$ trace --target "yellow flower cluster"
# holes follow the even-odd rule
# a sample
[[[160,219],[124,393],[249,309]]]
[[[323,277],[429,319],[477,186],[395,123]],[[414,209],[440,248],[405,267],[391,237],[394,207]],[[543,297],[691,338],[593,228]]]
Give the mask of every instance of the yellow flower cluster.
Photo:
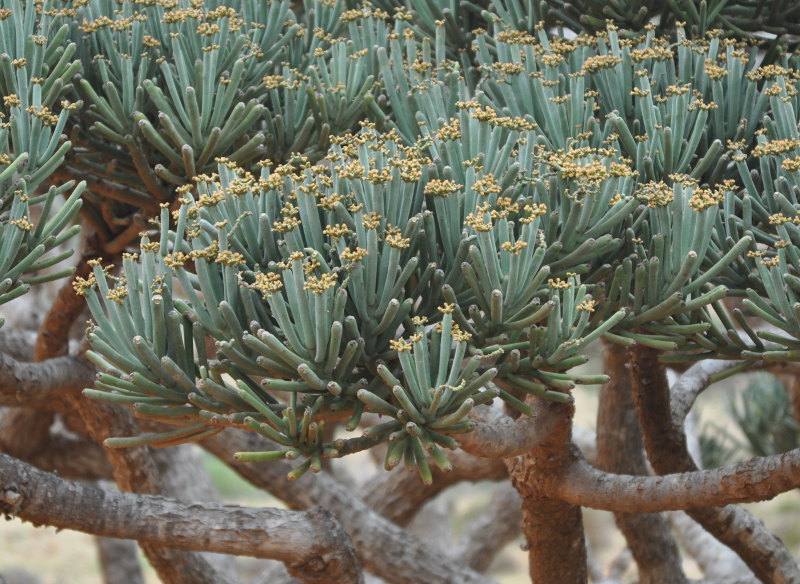
[[[752,154],[755,157],[760,157],[768,155],[777,155],[786,153],[800,148],[800,140],[794,139],[779,139],[777,140],[770,140],[760,143],[753,149]]]
[[[337,281],[336,275],[332,273],[323,273],[320,277],[312,276],[308,276],[304,284],[304,289],[309,290],[316,295],[321,295],[327,290],[335,285]]]
[[[551,277],[548,281],[548,286],[552,289],[568,289],[573,286],[573,282],[569,281],[562,280],[561,278],[557,278],[553,279]]]
[[[667,185],[662,181],[650,181],[640,185],[635,195],[638,200],[644,202],[651,208],[669,205],[674,199],[673,189]]]
[[[424,194],[429,194],[442,197],[446,197],[451,194],[458,193],[464,186],[451,180],[432,179],[424,186]]]
[[[769,223],[772,225],[782,225],[786,223],[791,223],[796,225],[800,224],[800,217],[796,216],[792,218],[785,216],[783,213],[779,212],[774,214],[769,217]]]
[[[707,188],[696,188],[692,194],[688,203],[688,204],[694,211],[699,212],[718,205],[722,202],[726,191],[722,189],[714,190]]]
[[[513,244],[509,241],[501,243],[501,249],[507,252],[513,253],[515,255],[519,255],[528,245],[526,241],[518,241]]]

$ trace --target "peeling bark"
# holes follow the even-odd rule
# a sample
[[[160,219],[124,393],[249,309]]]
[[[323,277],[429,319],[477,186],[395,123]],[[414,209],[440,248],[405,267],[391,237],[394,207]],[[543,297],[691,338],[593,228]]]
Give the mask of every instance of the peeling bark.
[[[597,468],[608,472],[618,474],[649,475],[637,415],[633,404],[630,375],[627,365],[627,349],[616,344],[606,343],[604,350],[605,373],[612,379],[600,389],[597,429]],[[614,516],[616,523],[626,540],[638,567],[640,584],[682,584],[687,581],[682,569],[680,553],[664,517],[658,514],[632,514],[616,512]]]

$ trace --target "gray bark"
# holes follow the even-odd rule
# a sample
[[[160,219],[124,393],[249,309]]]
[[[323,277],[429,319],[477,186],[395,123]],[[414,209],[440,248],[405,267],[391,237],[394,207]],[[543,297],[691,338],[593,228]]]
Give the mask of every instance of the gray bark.
[[[97,537],[96,541],[102,577],[104,584],[144,584],[144,580],[137,554],[138,548],[135,541],[102,537]]]
[[[292,508],[305,509],[318,504],[335,513],[350,536],[364,568],[392,584],[449,584],[456,582],[463,584],[489,584],[492,580],[426,548],[407,531],[382,517],[349,490],[324,473],[306,475],[296,482],[289,481],[286,476],[292,467],[287,461],[277,461],[261,465],[234,462],[232,454],[239,451],[274,450],[275,446],[268,441],[250,433],[229,431],[205,440],[200,445],[216,455],[243,477],[258,487],[266,490],[286,502]]]
[[[0,512],[35,523],[76,530],[95,535],[144,541],[164,548],[214,552],[277,559],[285,562],[293,574],[305,582],[322,584],[331,582],[358,583],[362,581],[356,558],[346,534],[330,512],[318,507],[304,512],[266,508],[258,509],[213,504],[187,503],[161,497],[103,490],[97,487],[64,480],[20,462],[6,455],[0,455]]]

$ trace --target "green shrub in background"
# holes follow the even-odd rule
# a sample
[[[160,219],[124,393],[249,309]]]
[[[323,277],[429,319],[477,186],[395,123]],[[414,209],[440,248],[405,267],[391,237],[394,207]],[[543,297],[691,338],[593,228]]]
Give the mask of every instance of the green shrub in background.
[[[538,582],[578,582],[587,578],[580,505],[631,513],[683,509],[738,554],[761,581],[792,581],[800,571],[771,533],[756,543],[742,534],[750,518],[738,509],[722,521],[714,505],[769,497],[795,487],[796,451],[752,463],[775,482],[751,489],[753,467],[732,467],[723,474],[740,487],[725,491],[713,471],[698,472],[686,449],[683,420],[694,398],[708,383],[752,368],[791,367],[800,355],[800,145],[796,56],[788,51],[798,27],[796,8],[782,3],[680,1],[629,6],[620,2],[371,3],[258,1],[231,2],[3,2],[0,11],[0,161],[3,202],[0,302],[22,294],[30,283],[63,276],[63,272],[26,278],[24,274],[62,262],[70,252],[43,255],[83,230],[79,269],[42,324],[36,359],[54,358],[68,342],[62,315],[69,305],[76,320],[84,298],[93,318],[85,337],[98,378],[84,396],[130,407],[142,426],[102,425],[106,410],[74,396],[67,401],[82,421],[70,423],[110,447],[169,446],[210,438],[232,427],[263,437],[235,455],[239,462],[288,461],[291,481],[331,466],[327,460],[378,447],[387,471],[403,463],[427,485],[452,468],[455,449],[503,461],[522,500],[523,530],[531,549],[531,577]],[[665,522],[631,525],[623,514],[618,519],[645,582],[684,582],[676,546]],[[593,472],[570,442],[575,386],[604,383],[597,431],[598,455]],[[614,446],[619,426],[607,413],[631,413],[625,427],[632,441],[624,454]],[[605,368],[586,374],[587,346],[606,344]],[[647,474],[642,442],[655,472],[674,481],[617,476]],[[117,474],[134,466],[123,449],[111,457]],[[657,569],[646,560],[648,545],[657,545],[666,558]],[[408,574],[388,573],[361,559],[386,581],[410,581]],[[669,393],[664,365],[685,371]],[[738,420],[744,428],[753,421],[746,392]],[[28,218],[35,203],[44,204],[37,225]],[[57,212],[53,204],[83,179]],[[80,226],[67,227],[80,206]],[[554,558],[565,545],[575,552]]]

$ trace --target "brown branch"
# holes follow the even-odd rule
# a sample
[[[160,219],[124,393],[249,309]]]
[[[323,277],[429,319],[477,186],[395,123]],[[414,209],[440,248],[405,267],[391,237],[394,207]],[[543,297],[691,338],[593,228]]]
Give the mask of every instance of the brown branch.
[[[449,454],[448,458],[454,466],[451,472],[442,472],[436,466],[431,469],[434,477],[433,484],[429,486],[423,485],[416,474],[409,473],[402,469],[397,469],[391,472],[380,473],[365,484],[361,496],[366,504],[378,513],[400,526],[408,525],[422,506],[428,501],[449,487],[463,481],[492,480],[501,480],[508,477],[507,469],[500,459],[479,458],[462,451],[456,451]]]
[[[346,534],[330,513],[319,508],[304,512],[265,508],[259,509],[209,504],[189,503],[153,496],[102,490],[96,487],[64,480],[29,466],[6,455],[0,455],[0,511],[35,523],[76,530],[95,535],[146,541],[151,544],[174,549],[202,551],[277,559],[285,562],[293,573],[305,582],[322,584],[332,582],[357,583],[362,581],[353,549],[347,545]]]
[[[631,394],[631,379],[627,364],[627,348],[607,342],[604,347],[604,368],[611,381],[601,387],[597,419],[597,467],[607,472],[640,475],[649,475],[638,419]],[[682,569],[680,553],[664,517],[658,514],[632,514],[616,512],[614,516],[616,524],[624,536],[637,565],[640,584],[682,584],[687,581]]]
[[[0,411],[0,451],[15,457],[25,459],[33,456],[40,451],[49,438],[50,429],[54,416],[52,412],[25,408],[7,408]]]
[[[218,503],[222,503],[221,497],[203,463],[200,457],[200,453],[194,445],[186,444],[167,448],[153,449],[149,452],[157,465],[161,487],[161,495],[179,499],[184,501]],[[216,570],[220,573],[235,573],[235,562],[232,556],[216,554],[203,554],[204,559]]]
[[[63,478],[75,480],[113,479],[113,470],[102,448],[95,443],[85,439],[65,436],[58,433],[54,434],[48,433],[48,439],[42,446],[28,456],[24,457],[12,452],[4,451],[46,472],[54,472]],[[40,417],[44,413],[39,412]]]
[[[696,466],[689,453],[682,425],[675,427],[671,405],[670,392],[663,365],[659,362],[657,351],[640,345],[636,345],[631,349],[633,392],[647,453],[655,471],[660,475],[696,471]],[[800,570],[783,543],[760,522],[742,508],[729,505],[723,508],[694,509],[689,512],[690,516],[721,541],[736,552],[763,582],[773,582],[800,581]],[[763,475],[757,475],[752,478],[758,482],[773,482],[772,474],[780,476],[783,465],[780,461],[774,461],[776,468],[769,467],[759,468]],[[741,487],[741,491],[752,489],[753,485],[741,485],[740,480],[724,480]],[[774,459],[768,456],[765,461]]]
[[[73,287],[73,283],[78,277],[87,278],[92,269],[86,261],[95,258],[95,254],[89,253],[83,255],[77,263],[75,274],[61,287],[51,307],[40,326],[37,340],[34,350],[34,360],[40,361],[66,354],[68,348],[69,332],[73,324],[83,311],[85,306],[85,299],[76,293]]]
[[[489,458],[511,458],[528,452],[543,442],[551,433],[557,421],[548,408],[539,409],[533,417],[521,416],[515,420],[498,409],[490,406],[478,406],[469,416],[477,423],[475,430],[458,438],[459,445],[465,451],[475,456]]]
[[[519,458],[505,459],[513,484],[522,498],[522,530],[530,549],[529,560],[529,573],[532,581],[540,583],[579,584],[586,582],[588,577],[584,531],[580,507],[568,502],[558,493],[547,490],[547,483],[564,470],[564,465],[570,462],[571,429],[574,407],[572,403],[563,404],[528,396],[526,401],[547,419],[554,418],[553,430],[541,443]]]
[[[428,549],[404,529],[390,522],[371,509],[348,489],[323,472],[316,475],[308,474],[294,484],[285,477],[292,467],[287,461],[276,461],[266,464],[238,463],[233,460],[233,453],[241,451],[275,450],[275,445],[257,435],[228,429],[226,432],[203,441],[201,446],[213,453],[244,478],[256,486],[270,492],[295,509],[305,509],[318,504],[335,513],[349,534],[363,567],[392,584],[449,584],[455,582],[462,584],[490,584],[491,580]]]

